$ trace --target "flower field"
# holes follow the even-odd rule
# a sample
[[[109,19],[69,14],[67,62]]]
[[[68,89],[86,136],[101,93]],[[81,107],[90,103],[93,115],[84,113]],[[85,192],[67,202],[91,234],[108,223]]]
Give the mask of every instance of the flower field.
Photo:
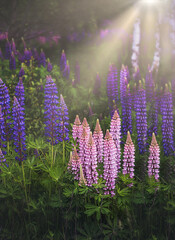
[[[121,62],[109,64],[104,75],[98,72],[94,78],[94,82],[83,82],[83,70],[79,61],[69,62],[65,51],[60,52],[56,63],[52,63],[47,57],[44,51],[28,47],[24,38],[18,51],[14,40],[3,39],[3,48],[0,52],[0,239],[4,240],[11,239],[53,239],[85,239],[115,239],[119,240],[130,239],[140,239],[155,240],[174,239],[175,229],[175,146],[174,142],[175,80],[170,78],[159,81],[157,68],[146,67],[145,71],[125,65]]]

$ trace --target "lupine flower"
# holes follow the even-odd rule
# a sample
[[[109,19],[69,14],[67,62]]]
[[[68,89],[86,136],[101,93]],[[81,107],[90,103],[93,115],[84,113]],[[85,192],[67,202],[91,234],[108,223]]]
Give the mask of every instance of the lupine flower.
[[[165,86],[165,91],[162,100],[161,106],[162,122],[162,136],[164,153],[166,156],[171,155],[174,151],[174,147],[173,134],[174,130],[173,125],[173,109],[172,98],[172,94],[169,92],[167,84]]]
[[[128,82],[128,74],[127,69],[123,64],[120,72],[120,93],[121,105],[123,100],[123,95],[125,94]]]
[[[2,111],[5,124],[5,133],[7,140],[8,141],[9,141],[10,131],[10,123],[8,122],[10,118],[10,98],[8,89],[4,83],[3,82],[1,78],[0,80],[0,104],[2,108]]]
[[[24,60],[27,66],[30,66],[30,62],[32,54],[31,55],[31,51],[26,48],[25,47],[24,54]]]
[[[2,149],[7,146],[4,144],[6,141],[5,128],[5,124],[2,111],[1,108],[1,104],[0,107],[0,149]]]
[[[39,61],[39,66],[43,65],[41,66],[46,67],[46,59],[45,54],[43,50],[42,49],[40,54]]]
[[[85,185],[87,185],[87,181],[86,180],[83,173],[82,165],[80,163],[80,175],[79,184],[80,186]]]
[[[82,134],[83,128],[82,126],[78,115],[77,114],[73,125],[72,132],[73,139],[76,140],[77,138],[77,141],[79,144],[80,140]]]
[[[85,151],[86,141],[87,143],[89,136],[89,132],[88,134],[85,127],[83,127],[83,130],[80,138],[79,149],[80,149],[79,151],[79,155],[81,159],[82,168],[84,173],[85,173]]]
[[[15,57],[13,52],[12,51],[9,62],[9,66],[10,70],[15,70],[16,68],[16,62]]]
[[[21,67],[20,71],[18,76],[20,77],[18,78],[23,77],[23,79],[25,78],[23,76],[25,75],[25,72],[23,67]]]
[[[152,135],[152,140],[149,150],[150,155],[149,153],[148,168],[148,175],[149,177],[154,176],[154,177],[157,181],[159,179],[160,157],[160,149],[158,144],[157,143],[156,138],[154,132]]]
[[[78,62],[76,62],[75,69],[75,85],[80,83],[80,67]]]
[[[149,125],[148,132],[148,136],[152,136],[153,131],[154,132],[156,136],[157,135],[158,127],[158,103],[156,93],[154,90],[153,93],[151,104],[150,107],[148,114],[148,124],[149,122],[148,127]]]
[[[12,46],[11,44],[12,52],[16,55],[17,54],[15,42],[13,38],[12,39]]]
[[[62,95],[60,95],[60,105],[58,109],[59,109],[58,112],[59,126],[58,124],[59,128],[59,141],[64,141],[69,140],[69,131],[68,127],[69,125],[68,121],[69,121],[68,113],[68,109],[65,103],[64,99]]]
[[[123,92],[122,107],[122,130],[123,134],[125,134],[126,135],[129,130],[132,134],[132,103],[130,90],[129,85],[128,83],[126,91]]]
[[[118,99],[118,87],[117,74],[117,70],[115,66],[116,65],[110,65],[107,79],[107,93],[109,105],[110,111],[112,110],[113,100],[116,102]]]
[[[82,125],[86,130],[86,131],[89,136],[90,131],[90,127],[88,123],[86,118],[84,118],[82,124]]]
[[[18,155],[16,158],[17,160],[22,161],[26,158],[26,154],[25,153],[26,149],[25,138],[25,127],[24,116],[24,112],[23,112],[21,107],[16,97],[14,97],[14,102],[12,110],[13,122],[13,135],[14,145],[16,146],[15,151]]]
[[[45,134],[47,138],[47,141],[51,143],[51,145],[57,144],[59,139],[58,134],[58,109],[59,111],[58,104],[58,93],[56,85],[53,81],[50,75],[46,77],[45,94],[45,103],[44,101],[45,109],[44,116],[46,121],[45,122],[46,127],[45,128]]]
[[[63,77],[64,77],[68,80],[69,80],[70,72],[70,68],[68,60],[67,60],[65,68],[63,71]]]
[[[106,182],[105,185],[107,186],[103,189],[105,190],[105,194],[111,194],[113,197],[115,194],[114,190],[115,188],[115,179],[117,176],[118,170],[116,160],[116,149],[114,141],[111,134],[110,135],[109,130],[107,130],[106,133],[104,140],[104,170],[103,177]]]
[[[99,97],[100,95],[101,81],[99,74],[100,73],[97,73],[96,78],[96,80],[94,86],[93,92],[95,96]]]
[[[0,166],[1,164],[2,163],[6,161],[6,159],[4,157],[2,150],[0,148]]]
[[[117,168],[118,170],[120,169],[121,159],[121,149],[120,145],[121,141],[121,120],[117,111],[116,110],[111,120],[110,127],[110,132],[114,141],[114,143],[116,147],[116,155],[115,159],[116,159]]]
[[[136,121],[137,137],[139,150],[140,154],[144,154],[146,151],[147,130],[147,118],[146,101],[146,94],[141,83],[141,81],[139,81],[139,87],[136,94],[135,105],[136,117]]]
[[[124,174],[129,174],[131,179],[132,177],[133,179],[134,175],[135,158],[135,148],[130,135],[130,133],[128,130],[126,143],[124,147],[123,160],[123,174],[126,175]]]
[[[67,60],[66,59],[66,55],[63,49],[62,52],[62,53],[60,61],[60,70],[63,72],[66,66]]]
[[[11,45],[8,39],[7,40],[7,41],[5,45],[5,59],[10,59],[11,53],[12,52]]]
[[[0,59],[3,61],[4,58],[0,47]]]
[[[50,64],[50,60],[48,58],[47,65],[47,71],[50,72],[51,72],[53,68],[51,62]]]
[[[24,95],[25,97],[23,82],[22,83],[22,79],[20,76],[19,81],[15,89],[15,95],[18,100],[19,103],[22,109],[24,110],[23,106],[25,105],[24,101],[25,99]]]
[[[69,169],[74,176],[75,181],[76,180],[79,180],[80,176],[80,167],[81,161],[80,157],[79,157],[75,146],[74,149],[72,156],[70,156],[70,158],[69,167],[68,165]]]
[[[22,63],[25,61],[24,57],[18,50],[17,53],[18,61]]]
[[[154,83],[151,70],[149,70],[149,71],[146,75],[145,83],[146,91],[146,96],[147,102],[151,102],[153,98],[154,90]]]
[[[97,151],[97,161],[98,163],[102,163],[103,161],[103,133],[101,129],[101,127],[99,123],[99,119],[97,119],[96,126],[94,131],[93,136],[95,143]]]
[[[98,176],[97,169],[96,171],[97,165],[97,155],[96,146],[94,140],[92,136],[92,132],[90,132],[88,141],[86,142],[85,149],[85,156],[84,160],[85,170],[85,174],[84,174],[87,181],[87,185],[90,186],[92,186],[92,184],[97,184]]]

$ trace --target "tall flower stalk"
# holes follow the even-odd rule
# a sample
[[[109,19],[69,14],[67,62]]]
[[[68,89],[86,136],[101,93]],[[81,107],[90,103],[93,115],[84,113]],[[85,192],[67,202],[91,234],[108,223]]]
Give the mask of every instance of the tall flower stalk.
[[[92,184],[97,184],[98,176],[97,169],[96,171],[97,165],[97,155],[96,146],[94,140],[92,136],[92,132],[90,132],[88,141],[86,142],[85,149],[85,157],[84,161],[85,169],[85,179],[87,180],[87,184],[88,186],[92,186]]]
[[[118,170],[120,169],[121,159],[121,149],[120,145],[121,141],[121,120],[117,111],[115,111],[110,124],[110,132],[113,138],[115,146],[116,146],[116,155],[115,159],[116,159],[117,168]]]
[[[174,130],[173,125],[173,106],[172,95],[169,91],[168,89],[168,85],[166,83],[165,88],[165,90],[161,103],[162,124],[162,135],[164,154],[167,156],[172,155],[174,151],[174,147],[173,134]]]
[[[66,66],[67,58],[66,60],[66,55],[64,50],[62,50],[62,52],[60,62],[60,70],[63,72]]]
[[[78,115],[77,114],[72,128],[72,135],[75,142],[77,139],[77,143],[81,142],[80,141],[81,136],[83,129],[82,124],[81,126],[81,122]]]
[[[103,161],[103,133],[101,129],[100,122],[99,124],[99,119],[97,119],[96,125],[93,135],[94,140],[96,145],[97,153],[97,161],[98,163],[102,163]]]
[[[68,113],[68,109],[65,103],[64,99],[62,95],[60,95],[60,104],[58,114],[59,123],[58,126],[59,137],[59,141],[61,141],[63,145],[63,164],[65,161],[65,141],[69,140],[69,131],[68,127],[69,125],[68,121],[69,121]]]
[[[58,143],[59,138],[58,137],[58,102],[59,104],[58,97],[58,93],[56,85],[53,81],[51,77],[52,76],[47,76],[46,80],[45,91],[45,99],[44,103],[45,107],[44,106],[45,112],[44,111],[45,125],[45,134],[47,138],[47,141],[51,143],[52,146],[57,143]]]
[[[154,177],[157,181],[159,179],[160,157],[160,149],[158,144],[157,143],[156,138],[154,132],[152,135],[152,139],[151,144],[149,149],[149,153],[148,168],[148,175],[149,177],[154,176]]]
[[[145,90],[142,85],[141,81],[139,81],[139,86],[136,95],[135,103],[136,119],[136,120],[137,138],[139,150],[140,154],[144,154],[146,151],[147,130],[147,118],[146,101],[146,94]]]
[[[24,104],[25,97],[24,88],[21,76],[19,79],[19,81],[15,89],[15,95],[18,100],[19,103],[21,107],[24,107],[25,103]],[[23,109],[24,111],[24,108]]]
[[[16,148],[15,147],[15,152],[19,154],[18,155],[16,158],[17,160],[22,161],[27,158],[25,153],[26,149],[25,139],[26,141],[25,134],[25,127],[24,116],[24,112],[23,112],[21,107],[16,97],[14,97],[14,101],[12,110],[13,122],[13,136],[14,144]]]
[[[2,149],[6,147],[5,143],[6,141],[5,128],[5,124],[2,111],[1,108],[2,108],[0,104],[0,149]],[[5,154],[4,150],[3,153]]]
[[[10,128],[10,121],[9,123],[10,117],[10,98],[8,89],[4,83],[3,82],[1,78],[0,81],[0,103],[2,110],[1,108],[3,115],[5,127],[4,131],[6,136],[7,144],[7,149],[9,152],[9,143],[11,131]]]
[[[124,176],[125,174],[129,174],[130,178],[133,178],[134,176],[135,157],[135,148],[130,135],[130,133],[128,130],[126,143],[124,147],[123,160],[123,172]]]
[[[114,190],[115,188],[115,180],[117,176],[118,171],[116,159],[116,148],[112,136],[109,132],[109,130],[107,130],[104,140],[104,170],[103,177],[106,182],[105,185],[107,186],[104,188],[105,194],[111,194],[113,197],[115,194]]]

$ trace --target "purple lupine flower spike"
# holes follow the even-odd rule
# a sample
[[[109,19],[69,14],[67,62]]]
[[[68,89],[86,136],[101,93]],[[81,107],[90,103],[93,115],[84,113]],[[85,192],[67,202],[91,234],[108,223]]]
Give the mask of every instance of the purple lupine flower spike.
[[[118,171],[120,169],[121,159],[121,149],[120,145],[121,141],[121,120],[117,111],[115,111],[113,116],[111,120],[110,127],[110,132],[113,138],[116,148],[116,161]]]
[[[45,110],[44,115],[46,128],[45,126],[45,134],[47,138],[47,141],[51,143],[51,145],[57,144],[59,139],[58,136],[58,113],[58,93],[56,85],[52,79],[51,76],[47,76],[46,78],[45,93],[45,99],[44,103],[45,107],[44,108]]]
[[[76,180],[79,180],[80,176],[80,167],[81,161],[80,156],[79,158],[77,151],[75,146],[72,154],[72,156],[70,156],[69,169],[74,176],[75,181]]]
[[[48,58],[47,65],[47,71],[50,72],[51,72],[53,68],[51,62],[50,64],[50,60]]]
[[[104,194],[111,194],[113,197],[115,194],[114,190],[115,188],[115,180],[117,176],[118,171],[117,167],[116,158],[116,149],[114,141],[111,134],[110,135],[109,130],[107,130],[106,133],[104,140],[104,170],[103,177],[106,182],[105,184],[106,186],[104,189]]]
[[[145,88],[144,90],[141,81],[139,81],[139,87],[137,91],[135,102],[136,120],[137,137],[139,150],[140,154],[144,154],[146,151],[147,130],[147,117],[146,100],[146,95]]]
[[[19,81],[15,89],[15,95],[18,100],[19,103],[22,109],[24,110],[24,108],[25,102],[24,104],[25,97],[24,88],[21,76],[19,79]]]
[[[65,52],[66,51],[62,50],[62,53],[60,61],[60,70],[63,72],[66,66],[67,61]]]
[[[124,176],[125,174],[129,174],[130,178],[133,178],[134,176],[135,157],[135,148],[130,135],[130,133],[128,130],[126,143],[124,147],[123,160],[123,172]]]
[[[10,125],[9,121],[10,117],[10,98],[8,89],[4,83],[3,82],[1,78],[0,79],[0,104],[2,108],[2,110],[5,126],[5,133],[7,141],[9,141],[10,131]]]
[[[7,40],[7,41],[5,45],[5,59],[10,59],[11,54],[12,52],[11,45],[8,39]]]
[[[68,80],[69,80],[70,74],[70,68],[68,60],[67,60],[65,68],[63,71],[63,77],[64,77]]]
[[[100,95],[101,81],[99,74],[100,73],[97,73],[96,78],[96,80],[94,86],[93,92],[95,96],[99,97]]]
[[[24,57],[23,57],[25,62],[27,66],[30,66],[31,55],[30,51],[26,48],[24,50]]]
[[[3,163],[6,162],[6,158],[5,160],[2,150],[0,148],[0,166],[2,162]]]
[[[158,127],[158,104],[157,97],[158,97],[155,91],[153,91],[153,94],[151,103],[150,108],[148,114],[148,124],[149,122],[148,127],[149,125],[148,132],[148,136],[152,136],[153,131],[154,132],[156,136],[157,135]]]
[[[10,70],[15,70],[16,68],[16,62],[15,57],[13,52],[12,51],[9,62],[9,66]]]
[[[88,141],[86,142],[85,149],[85,156],[84,160],[85,172],[85,179],[87,180],[87,184],[88,186],[92,186],[92,184],[97,184],[98,176],[97,169],[96,171],[97,165],[97,155],[96,146],[94,140],[92,136],[92,132],[90,132]]]
[[[90,127],[88,123],[86,118],[84,118],[82,124],[82,125],[86,130],[86,131],[89,136],[90,131]]]
[[[82,166],[80,163],[80,173],[79,186],[86,185],[87,185],[87,182],[84,176]]]
[[[117,74],[117,70],[114,64],[112,64],[111,66],[110,64],[107,80],[107,90],[108,100],[109,104],[110,112],[112,111],[113,101],[114,99],[115,103],[118,99],[118,87]]]
[[[5,124],[2,111],[1,108],[2,108],[0,104],[0,149],[2,149],[7,146],[4,144],[6,141],[5,128]]]
[[[74,140],[78,139],[77,140],[77,144],[78,143],[80,142],[81,134],[82,136],[83,127],[82,126],[78,115],[77,114],[72,128],[72,135]]]
[[[23,77],[23,81],[24,79],[23,75],[24,77],[25,73],[23,66],[22,68],[22,65],[18,76],[21,77]]]
[[[103,133],[101,129],[100,122],[99,124],[99,119],[97,119],[96,125],[93,135],[94,140],[96,145],[97,153],[97,161],[98,163],[102,163],[103,161]]]
[[[148,168],[148,175],[149,177],[154,176],[154,177],[157,181],[159,179],[160,157],[160,149],[158,144],[157,143],[156,138],[154,132],[152,135],[152,141],[149,149],[149,153]]]
[[[132,102],[130,90],[129,85],[128,83],[126,90],[126,91],[123,92],[122,110],[122,130],[123,134],[127,135],[127,133],[129,130],[132,134]]]
[[[13,135],[14,145],[16,146],[15,151],[18,155],[19,156],[15,157],[17,160],[22,161],[27,158],[25,153],[26,149],[25,138],[25,127],[24,116],[24,112],[23,112],[21,107],[16,97],[14,97],[14,101],[12,110],[13,122]]]
[[[173,125],[173,108],[172,93],[169,92],[168,86],[169,85],[165,84],[165,90],[161,103],[162,124],[162,135],[164,154],[167,156],[172,155],[174,152],[174,147],[173,134],[174,130]]]
[[[68,109],[65,103],[64,99],[62,95],[60,95],[60,104],[58,112],[59,125],[58,123],[59,131],[58,129],[59,133],[59,141],[65,141],[69,140],[69,131],[68,127],[69,125],[68,121],[69,121],[68,113]]]

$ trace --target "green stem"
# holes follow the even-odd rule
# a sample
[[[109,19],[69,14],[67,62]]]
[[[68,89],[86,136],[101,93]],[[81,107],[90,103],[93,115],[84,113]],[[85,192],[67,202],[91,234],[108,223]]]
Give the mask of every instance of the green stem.
[[[27,191],[26,190],[26,186],[25,175],[23,162],[22,160],[22,170],[23,176],[24,188],[25,194],[26,202],[28,202]]]
[[[7,153],[9,154],[10,147],[9,146],[9,141],[7,141]]]
[[[63,165],[65,162],[65,141],[63,139]]]
[[[53,164],[53,150],[54,152],[53,147],[53,143],[52,145],[52,158],[51,167]]]

